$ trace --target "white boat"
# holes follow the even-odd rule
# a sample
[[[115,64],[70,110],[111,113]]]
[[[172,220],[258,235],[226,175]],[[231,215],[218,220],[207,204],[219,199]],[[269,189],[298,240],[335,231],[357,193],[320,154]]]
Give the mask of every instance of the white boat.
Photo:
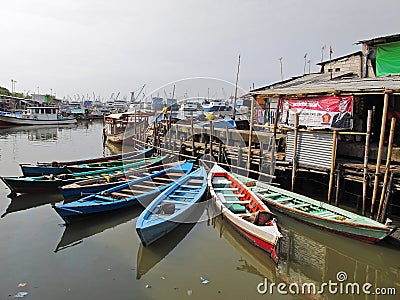
[[[73,124],[78,121],[74,118],[63,117],[59,112],[58,107],[51,106],[47,107],[29,107],[25,110],[21,112],[9,113],[11,112],[0,112],[0,126],[30,125],[56,125]]]
[[[228,107],[226,103],[226,101],[219,99],[212,99],[208,100],[205,100],[202,104],[203,111],[207,112],[218,111],[223,111],[228,109]]]
[[[180,107],[180,110],[183,111],[197,111],[197,102],[192,102],[189,101],[182,103]]]

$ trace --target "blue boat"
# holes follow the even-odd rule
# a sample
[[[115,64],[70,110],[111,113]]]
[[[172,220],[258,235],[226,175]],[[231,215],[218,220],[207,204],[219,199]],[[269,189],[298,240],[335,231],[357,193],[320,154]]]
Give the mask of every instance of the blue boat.
[[[156,173],[164,169],[168,169],[182,163],[180,162],[170,163],[159,165],[155,165],[162,161],[165,156],[157,158],[154,164],[150,164],[145,167],[137,169],[132,170],[126,169],[124,171],[112,176],[106,176],[94,178],[87,179],[79,181],[60,187],[59,189],[65,199],[77,199],[88,195],[97,193],[105,190],[122,184],[128,181],[147,176],[147,175]]]
[[[158,172],[117,186],[96,194],[93,194],[75,201],[54,207],[57,213],[68,223],[75,217],[91,215],[104,212],[111,211],[131,206],[140,203],[145,206],[149,203],[161,192],[174,184],[178,179],[192,170],[193,166],[193,162],[186,162],[178,166],[164,170]]]
[[[134,156],[139,155],[145,153],[147,154],[149,149],[145,149],[143,150],[139,150],[107,156],[98,157],[79,160],[64,161],[42,162],[38,162],[35,164],[20,164],[20,167],[24,176],[36,176],[49,175],[51,174],[56,175],[70,173],[67,168],[68,166],[93,163],[98,162],[104,162],[121,159],[131,158]]]
[[[175,228],[181,223],[184,223],[193,213],[197,206],[196,203],[200,200],[207,188],[207,173],[204,167],[203,167],[191,173],[182,177],[173,185],[158,196],[142,213],[139,217],[136,223],[136,229],[143,244],[146,246],[162,237]]]

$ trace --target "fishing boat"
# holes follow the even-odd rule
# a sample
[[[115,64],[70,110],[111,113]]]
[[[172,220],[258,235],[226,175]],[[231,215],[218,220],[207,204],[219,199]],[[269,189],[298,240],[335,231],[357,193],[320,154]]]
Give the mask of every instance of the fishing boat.
[[[278,228],[275,217],[266,205],[251,191],[244,184],[234,177],[228,172],[215,163],[208,176],[208,184],[213,202],[216,208],[237,231],[256,246],[270,253],[273,260],[277,262],[279,258],[276,250],[279,240],[282,236]]]
[[[152,148],[142,150],[138,150],[107,156],[98,157],[79,160],[64,161],[42,162],[38,162],[35,164],[27,164],[25,163],[19,164],[22,172],[24,176],[36,176],[49,175],[51,174],[56,175],[70,173],[67,168],[67,166],[86,164],[98,162],[105,162],[114,160],[131,158],[134,156],[142,154],[147,157],[152,154]]]
[[[158,163],[164,160],[165,156],[154,159],[154,163],[143,168],[131,171],[127,170],[112,176],[107,176],[87,179],[79,181],[60,187],[60,191],[65,199],[72,199],[79,198],[83,196],[92,194],[97,193],[115,186],[119,185],[128,181],[153,174],[162,170],[170,168],[177,165],[182,162],[169,163],[158,165]]]
[[[131,111],[129,112],[119,113],[115,114],[111,114],[104,117],[105,124],[104,127],[104,133],[106,140],[113,143],[122,144],[134,144],[132,139],[136,133],[136,128],[144,123],[147,124],[149,117],[153,115],[151,114],[139,111]]]
[[[179,109],[184,112],[192,112],[197,111],[198,108],[197,103],[198,102],[190,101],[186,101],[182,103]]]
[[[29,107],[25,110],[21,112],[1,112],[0,117],[0,126],[8,126],[31,125],[57,125],[74,124],[78,121],[74,118],[63,117],[59,111],[58,107],[49,106],[47,107],[42,107]]]
[[[251,190],[257,194],[260,198],[272,208],[276,210],[308,224],[343,235],[370,243],[376,243],[380,241],[391,234],[397,228],[394,226],[387,226],[371,219],[348,211],[332,205],[301,195],[258,181],[253,180],[242,176],[236,176],[241,180],[252,186]]]
[[[224,111],[228,108],[226,103],[224,100],[218,99],[206,99],[208,100],[204,100],[202,104],[202,108],[204,112],[220,111]]]
[[[142,178],[138,178],[99,193],[93,194],[75,201],[53,207],[57,212],[68,224],[74,218],[93,215],[104,212],[111,211],[131,206],[140,203],[145,206],[149,204],[158,194],[172,185],[181,177],[191,171],[193,167],[193,162],[186,162],[174,167],[160,171]]]
[[[153,148],[148,148],[147,150],[138,154],[122,159],[113,160],[102,162],[97,162],[85,164],[76,165],[72,165],[66,166],[66,169],[71,173],[100,170],[102,169],[121,166],[137,162],[140,160],[142,160],[147,157],[151,156],[153,153]]]
[[[141,160],[134,163],[121,166],[93,171],[66,174],[52,175],[48,175],[29,177],[20,176],[18,177],[0,177],[3,181],[10,189],[12,193],[34,193],[53,192],[57,192],[59,187],[78,181],[89,178],[104,177],[108,177],[125,171],[126,170],[133,170],[136,168],[143,167],[158,161],[158,159],[150,159],[146,160]]]
[[[189,218],[197,206],[196,204],[201,198],[205,192],[207,187],[207,173],[204,167],[202,167],[193,172],[182,177],[171,186],[154,199],[139,217],[136,223],[136,229],[143,245],[147,246],[159,239],[175,228]]]

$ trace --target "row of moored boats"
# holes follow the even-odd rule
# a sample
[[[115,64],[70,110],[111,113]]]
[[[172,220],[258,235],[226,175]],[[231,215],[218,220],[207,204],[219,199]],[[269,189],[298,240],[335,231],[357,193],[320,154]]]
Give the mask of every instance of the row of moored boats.
[[[271,185],[245,177],[232,174],[216,164],[208,173],[204,167],[195,169],[193,161],[173,161],[171,157],[152,157],[152,148],[121,154],[81,160],[30,164],[19,164],[24,176],[14,177],[1,177],[13,194],[20,193],[32,193],[61,192],[64,197],[64,202],[54,206],[55,211],[68,223],[75,219],[116,210],[139,204],[145,208],[136,222],[136,229],[142,242],[146,246],[161,238],[180,224],[187,222],[203,202],[205,194],[210,195],[214,209],[248,240],[258,247],[268,252],[274,260],[278,261],[277,246],[282,235],[279,230],[276,216],[269,207],[316,226],[345,235],[372,243],[378,242],[393,232],[394,228],[325,203],[293,193]]]

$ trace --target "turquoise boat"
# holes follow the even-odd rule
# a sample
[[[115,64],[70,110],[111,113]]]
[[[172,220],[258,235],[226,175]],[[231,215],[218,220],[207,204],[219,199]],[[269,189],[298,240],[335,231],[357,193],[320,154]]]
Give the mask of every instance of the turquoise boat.
[[[143,245],[147,246],[164,236],[175,228],[180,224],[185,222],[199,206],[195,204],[200,201],[207,188],[207,173],[204,167],[202,167],[193,172],[182,177],[174,183],[171,187],[167,189],[151,202],[147,208],[142,213],[139,217],[136,223],[136,229]]]
[[[348,211],[332,205],[295,193],[285,190],[281,188],[238,175],[234,176],[242,181],[266,203],[273,209],[290,216],[298,220],[314,226],[346,236],[370,243],[376,243],[380,241],[391,234],[397,228],[394,226],[387,226],[371,219]]]
[[[12,193],[35,193],[54,192],[58,192],[58,188],[64,185],[70,184],[84,179],[104,177],[108,177],[120,173],[155,164],[162,160],[162,158],[153,158],[145,160],[145,159],[131,164],[105,169],[99,169],[101,170],[82,172],[69,174],[49,175],[30,177],[25,177],[21,176],[17,177],[0,177],[3,181],[10,189]]]
[[[90,195],[81,199],[61,205],[53,206],[57,213],[68,223],[74,218],[88,216],[113,211],[138,204],[146,206],[160,193],[164,190],[175,184],[178,179],[191,171],[193,167],[193,162],[186,162],[177,166],[134,180],[128,182],[106,190],[102,192]]]

